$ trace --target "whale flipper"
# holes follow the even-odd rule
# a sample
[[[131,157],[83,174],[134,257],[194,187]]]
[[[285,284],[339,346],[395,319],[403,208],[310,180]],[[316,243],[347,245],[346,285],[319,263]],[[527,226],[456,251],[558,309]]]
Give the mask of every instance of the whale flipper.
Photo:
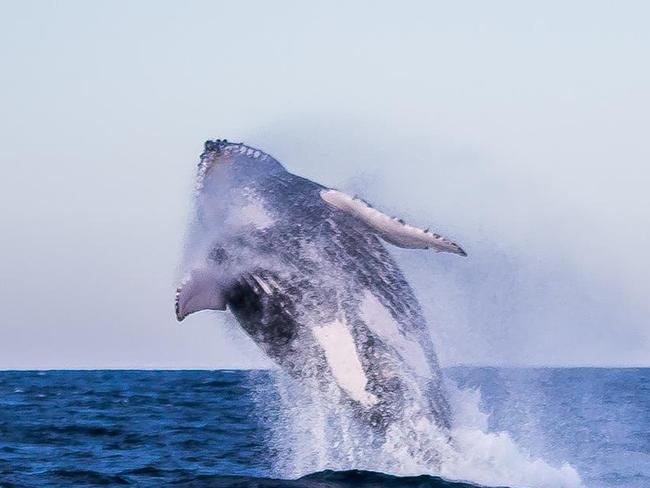
[[[177,288],[175,300],[175,307],[177,320],[181,321],[190,314],[203,310],[226,310],[226,302],[225,291],[213,274],[203,270],[195,269],[185,278]]]
[[[467,255],[461,247],[449,240],[428,230],[409,225],[402,220],[389,216],[374,208],[363,200],[332,189],[327,189],[320,192],[321,198],[331,207],[338,209],[363,222],[379,235],[385,241],[399,247],[414,249],[432,249],[436,252],[449,252],[463,256]]]

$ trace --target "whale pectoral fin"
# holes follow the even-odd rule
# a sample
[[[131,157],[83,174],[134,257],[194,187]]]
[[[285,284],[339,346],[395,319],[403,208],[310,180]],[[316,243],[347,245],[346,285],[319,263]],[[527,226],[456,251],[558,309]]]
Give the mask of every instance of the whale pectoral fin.
[[[410,225],[399,219],[387,215],[374,208],[362,199],[348,195],[336,190],[329,189],[320,191],[320,196],[329,206],[345,212],[363,222],[379,235],[382,239],[398,247],[416,249],[432,249],[436,252],[449,252],[463,256],[467,255],[463,249],[453,242],[433,232]]]
[[[226,310],[226,304],[225,291],[213,274],[200,270],[193,270],[186,278],[182,280],[176,291],[175,300],[175,307],[177,320],[181,321],[189,315],[195,312],[203,310]]]

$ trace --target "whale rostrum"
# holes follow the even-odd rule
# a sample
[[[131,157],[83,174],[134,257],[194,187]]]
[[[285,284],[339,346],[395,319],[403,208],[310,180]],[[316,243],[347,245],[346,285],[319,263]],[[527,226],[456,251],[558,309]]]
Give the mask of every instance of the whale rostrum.
[[[178,321],[199,310],[230,310],[253,341],[288,374],[317,391],[331,393],[334,387],[360,421],[385,434],[394,424],[407,425],[418,431],[424,424],[447,433],[452,421],[438,362],[421,308],[414,293],[382,241],[404,248],[425,249],[467,256],[460,246],[441,236],[382,213],[363,200],[290,173],[276,159],[261,150],[239,143],[220,140],[206,142],[198,167],[194,217],[190,225],[183,264],[185,274],[176,291],[175,306]],[[435,463],[437,454],[429,452],[429,460]]]

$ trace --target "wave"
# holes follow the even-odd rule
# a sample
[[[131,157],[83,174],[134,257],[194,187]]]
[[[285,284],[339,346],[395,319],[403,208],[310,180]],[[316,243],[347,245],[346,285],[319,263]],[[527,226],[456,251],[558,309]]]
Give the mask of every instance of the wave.
[[[71,484],[80,485],[78,484],[102,486],[127,485],[132,483],[126,478],[119,475],[107,474],[92,470],[74,469],[58,469],[46,472],[45,476],[49,483],[55,481],[66,483],[70,486]]]
[[[398,476],[378,472],[359,470],[350,470],[342,471],[326,470],[290,480],[277,478],[237,475],[197,474],[189,470],[179,469],[166,470],[148,466],[143,468],[124,471],[117,474],[104,473],[92,470],[74,469],[63,469],[51,470],[41,474],[43,481],[47,480],[47,484],[59,483],[63,486],[84,486],[149,485],[153,482],[157,485],[200,488],[321,488],[378,488],[481,488],[481,485],[464,482],[451,481],[440,477],[428,475],[406,476]],[[0,483],[3,487],[26,486]],[[494,488],[508,488],[506,487],[490,487]]]
[[[379,487],[388,488],[476,488],[481,486],[464,482],[454,482],[439,477],[427,475],[411,476],[396,476],[378,472],[358,470],[337,471],[325,470],[317,473],[310,474],[294,480],[287,480],[242,476],[218,476],[204,475],[174,483],[174,486],[227,488],[281,488],[356,488],[360,487],[375,488]]]

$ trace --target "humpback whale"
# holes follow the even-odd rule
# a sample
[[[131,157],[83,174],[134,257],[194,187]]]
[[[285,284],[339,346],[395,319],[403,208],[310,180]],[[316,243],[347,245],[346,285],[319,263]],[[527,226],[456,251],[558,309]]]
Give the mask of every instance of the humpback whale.
[[[229,310],[256,344],[289,375],[317,390],[331,392],[333,387],[356,414],[357,418],[377,432],[386,432],[394,422],[409,423],[416,431],[424,426],[448,433],[452,421],[438,362],[423,313],[413,291],[384,243],[408,249],[426,249],[466,256],[461,246],[427,229],[418,228],[378,210],[363,200],[290,173],[275,158],[256,148],[223,140],[207,141],[199,162],[194,200],[195,214],[190,226],[183,265],[184,275],[176,291],[175,308],[178,321],[200,310]]]

